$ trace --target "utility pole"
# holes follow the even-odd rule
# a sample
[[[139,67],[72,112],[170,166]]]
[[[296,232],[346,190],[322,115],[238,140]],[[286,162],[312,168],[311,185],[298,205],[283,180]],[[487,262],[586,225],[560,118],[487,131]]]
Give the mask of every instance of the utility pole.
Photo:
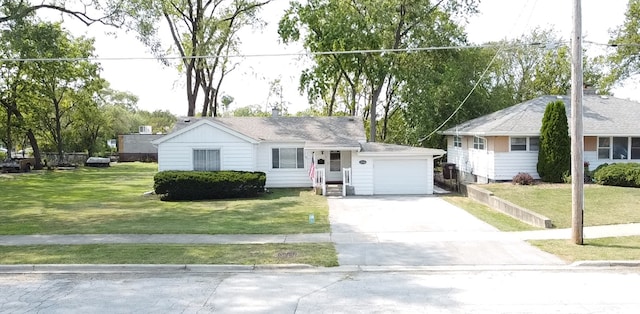
[[[576,245],[583,245],[583,220],[584,198],[584,190],[583,137],[583,75],[582,32],[581,0],[574,0],[573,15],[573,19],[574,25],[571,44],[572,44],[572,66],[571,75],[572,79],[571,100],[571,143],[572,147],[571,151],[572,207],[572,239]]]

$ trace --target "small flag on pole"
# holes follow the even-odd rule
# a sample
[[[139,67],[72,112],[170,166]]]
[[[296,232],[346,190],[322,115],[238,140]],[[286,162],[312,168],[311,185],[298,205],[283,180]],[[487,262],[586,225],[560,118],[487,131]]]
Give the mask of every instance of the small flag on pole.
[[[315,175],[316,169],[315,162],[314,153],[312,153],[311,164],[310,162],[309,172],[309,176],[314,184],[315,184]]]

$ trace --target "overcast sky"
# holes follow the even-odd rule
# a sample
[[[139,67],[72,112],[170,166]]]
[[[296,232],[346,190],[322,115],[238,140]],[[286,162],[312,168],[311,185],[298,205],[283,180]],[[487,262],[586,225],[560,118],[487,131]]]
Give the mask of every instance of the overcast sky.
[[[552,27],[560,32],[561,37],[569,40],[572,29],[572,0],[482,0],[479,14],[469,19],[469,23],[466,28],[471,42],[477,43],[519,37],[537,27]],[[169,110],[176,115],[185,115],[187,110],[184,78],[173,68],[165,68],[156,60],[136,60],[132,61],[102,61],[103,76],[112,84],[112,88],[131,92],[140,97],[139,108],[147,110]],[[308,106],[306,98],[298,94],[298,76],[304,65],[297,57],[255,57],[242,59],[240,66],[225,79],[222,87],[223,93],[236,98],[231,108],[249,105],[259,105],[265,108],[269,90],[269,82],[279,78],[282,82],[285,99],[289,104],[289,113],[303,110]],[[286,46],[279,43],[276,30],[278,21],[288,6],[289,0],[276,0],[263,8],[262,15],[268,24],[263,30],[246,30],[241,37],[243,44],[241,50],[242,54],[272,54],[303,51],[300,45]],[[583,4],[583,31],[586,41],[607,43],[609,30],[623,23],[627,0],[585,0]],[[82,27],[70,27],[78,33],[96,37],[96,52],[101,57],[147,57],[151,56],[143,45],[138,42],[134,35],[118,32],[117,36],[105,35],[105,31],[114,31],[92,25],[89,29]],[[614,90],[615,96],[640,100],[635,84]],[[597,48],[586,45],[587,50]]]

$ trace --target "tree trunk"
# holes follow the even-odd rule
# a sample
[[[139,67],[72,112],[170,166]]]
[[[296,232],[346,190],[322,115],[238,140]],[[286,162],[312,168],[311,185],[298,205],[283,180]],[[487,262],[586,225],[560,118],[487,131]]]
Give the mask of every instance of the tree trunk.
[[[30,144],[33,150],[34,160],[35,158],[35,163],[33,167],[36,170],[40,170],[43,168],[41,158],[41,153],[38,145],[37,140],[32,130],[33,129],[28,129],[26,133],[27,136],[30,142]]]

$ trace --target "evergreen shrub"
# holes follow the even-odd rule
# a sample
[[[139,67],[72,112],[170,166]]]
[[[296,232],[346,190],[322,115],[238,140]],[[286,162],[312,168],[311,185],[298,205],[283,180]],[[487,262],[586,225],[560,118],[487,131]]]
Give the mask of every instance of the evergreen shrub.
[[[258,196],[264,189],[266,181],[266,174],[262,172],[232,171],[163,171],[157,173],[154,177],[154,190],[156,194],[161,195],[161,200],[197,200],[216,199],[239,198],[245,198]]]

